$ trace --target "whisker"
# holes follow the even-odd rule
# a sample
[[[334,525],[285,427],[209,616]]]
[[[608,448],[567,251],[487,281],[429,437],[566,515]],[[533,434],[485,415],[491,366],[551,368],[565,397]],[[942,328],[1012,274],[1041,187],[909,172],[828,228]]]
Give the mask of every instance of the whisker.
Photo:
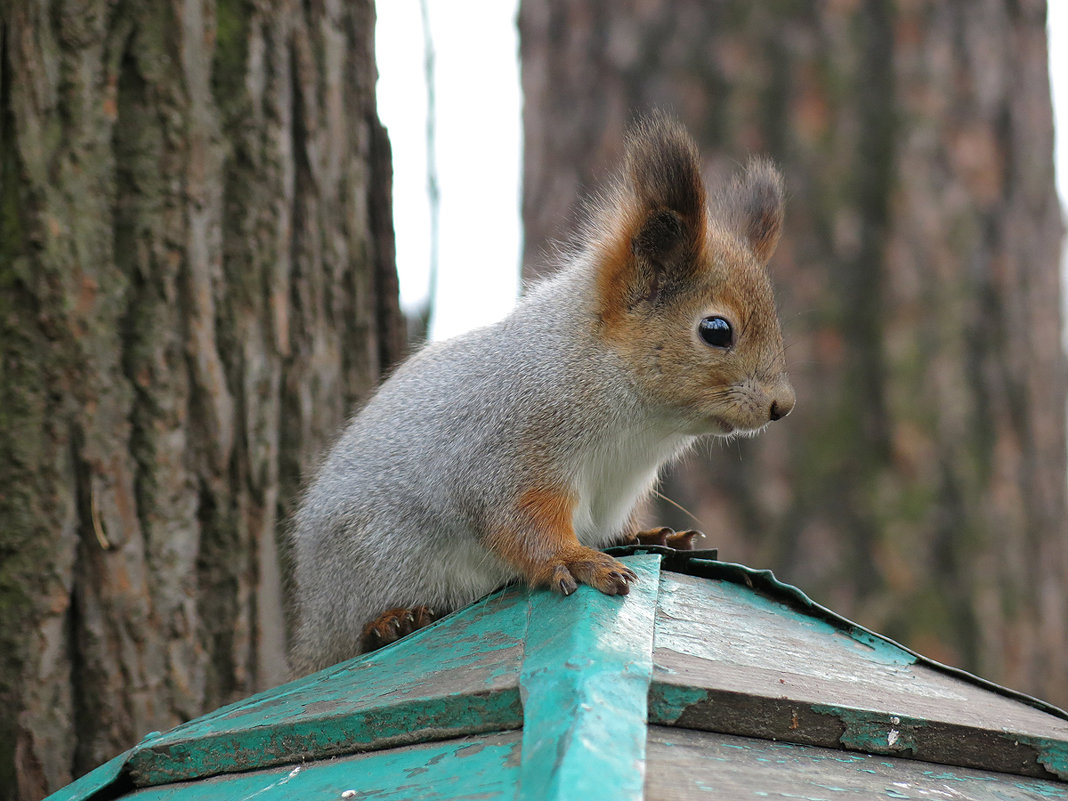
[[[678,509],[688,516],[700,527],[704,527],[706,525],[700,519],[680,504],[660,492],[655,487],[653,491],[655,496]]]

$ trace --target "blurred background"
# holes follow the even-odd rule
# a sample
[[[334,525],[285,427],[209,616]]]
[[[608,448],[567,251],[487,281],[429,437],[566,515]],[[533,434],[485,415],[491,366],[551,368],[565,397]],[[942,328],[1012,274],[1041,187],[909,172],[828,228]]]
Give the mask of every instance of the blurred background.
[[[524,0],[520,2],[388,0],[375,11],[371,0],[295,4],[197,0],[171,5],[128,0],[44,1],[0,5],[0,522],[0,798],[37,799],[142,737],[285,679],[284,550],[278,544],[302,481],[347,415],[415,341],[448,336],[506,315],[523,282],[552,271],[551,242],[574,236],[582,199],[613,173],[628,122],[653,107],[675,112],[698,140],[710,181],[722,180],[754,153],[769,153],[787,177],[786,231],[771,266],[799,405],[789,419],[756,439],[707,446],[668,473],[660,490],[678,504],[649,509],[650,519],[705,531],[723,559],[771,569],[824,605],[925,654],[1059,704],[1068,705],[1068,493],[1062,220],[1055,175],[1054,95],[1065,88],[1065,8],[1032,0],[828,0],[822,3],[683,0]]]

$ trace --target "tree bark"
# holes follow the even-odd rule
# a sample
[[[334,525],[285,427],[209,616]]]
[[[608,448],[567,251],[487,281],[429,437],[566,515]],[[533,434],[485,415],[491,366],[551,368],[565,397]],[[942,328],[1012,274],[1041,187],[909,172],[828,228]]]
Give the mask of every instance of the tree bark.
[[[374,108],[373,2],[265,0],[88,0],[7,0],[0,13],[0,614],[0,798],[37,798],[129,746],[150,730],[163,729],[286,677],[278,534],[303,474],[355,402],[400,353],[404,336],[393,264],[389,145]]]
[[[525,113],[524,213],[527,263],[536,263],[561,224],[620,154],[622,133],[635,114],[657,107],[675,112],[696,135],[714,179],[729,173],[751,153],[768,153],[781,165],[788,184],[787,228],[772,267],[798,400],[797,411],[756,440],[731,443],[669,477],[662,491],[694,512],[725,559],[768,565],[830,606],[929,654],[1063,704],[1068,703],[1068,538],[1066,534],[1066,373],[1058,260],[1062,230],[1053,181],[1052,117],[1046,58],[1045,3],[960,0],[936,3],[826,2],[523,0],[520,17]],[[693,521],[664,505],[661,516],[678,526],[694,527]]]

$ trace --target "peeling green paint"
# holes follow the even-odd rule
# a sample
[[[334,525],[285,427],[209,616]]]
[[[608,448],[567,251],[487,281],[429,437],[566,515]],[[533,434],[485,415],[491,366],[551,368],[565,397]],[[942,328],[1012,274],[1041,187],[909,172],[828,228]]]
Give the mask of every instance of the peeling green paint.
[[[523,757],[519,799],[523,801],[561,801],[573,799],[609,798],[620,801],[643,799],[648,690],[652,671],[651,657],[660,560],[658,555],[640,555],[623,560],[640,577],[627,597],[607,599],[591,587],[583,587],[566,599],[544,591],[530,595],[527,642],[521,681],[524,704]]]
[[[1068,799],[1068,788],[1063,788],[1034,782],[1019,781],[1012,783],[1016,788],[1024,793],[1032,794],[1037,797],[1047,799]]]
[[[650,686],[648,703],[649,711],[649,722],[655,724],[674,725],[690,706],[707,701],[710,695],[708,691],[700,688],[655,682]]]
[[[907,753],[922,757],[920,745],[917,741],[916,732],[927,725],[926,721],[877,712],[823,704],[813,704],[809,707],[817,714],[833,716],[843,724],[844,730],[838,741],[846,748],[873,754],[900,754]]]
[[[872,650],[874,657],[885,664],[904,666],[914,664],[916,660],[915,656],[895,643],[857,626],[852,626],[842,632],[856,642]]]
[[[1029,746],[1036,751],[1036,761],[1060,779],[1068,781],[1068,742],[1039,737],[1006,734],[1005,737],[1016,743],[1021,743]]]
[[[1033,744],[1039,751],[1038,762],[1057,775],[1060,779],[1068,781],[1068,743],[1046,739],[1034,738]]]

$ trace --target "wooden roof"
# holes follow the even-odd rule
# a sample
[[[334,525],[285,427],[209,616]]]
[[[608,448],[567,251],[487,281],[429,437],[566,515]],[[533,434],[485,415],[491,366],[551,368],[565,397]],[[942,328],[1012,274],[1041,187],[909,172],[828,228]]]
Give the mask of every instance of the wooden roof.
[[[802,792],[802,797],[983,798],[1068,798],[1068,715],[1054,707],[925,659],[826,610],[769,574],[691,554],[652,547],[628,549],[624,558],[641,579],[626,598],[605,596],[585,586],[569,598],[518,587],[505,588],[385,649],[233,704],[162,734],[156,733],[52,797],[56,801],[97,798],[184,801],[254,797],[259,801],[288,798],[461,799],[690,799],[716,792],[729,799]]]

